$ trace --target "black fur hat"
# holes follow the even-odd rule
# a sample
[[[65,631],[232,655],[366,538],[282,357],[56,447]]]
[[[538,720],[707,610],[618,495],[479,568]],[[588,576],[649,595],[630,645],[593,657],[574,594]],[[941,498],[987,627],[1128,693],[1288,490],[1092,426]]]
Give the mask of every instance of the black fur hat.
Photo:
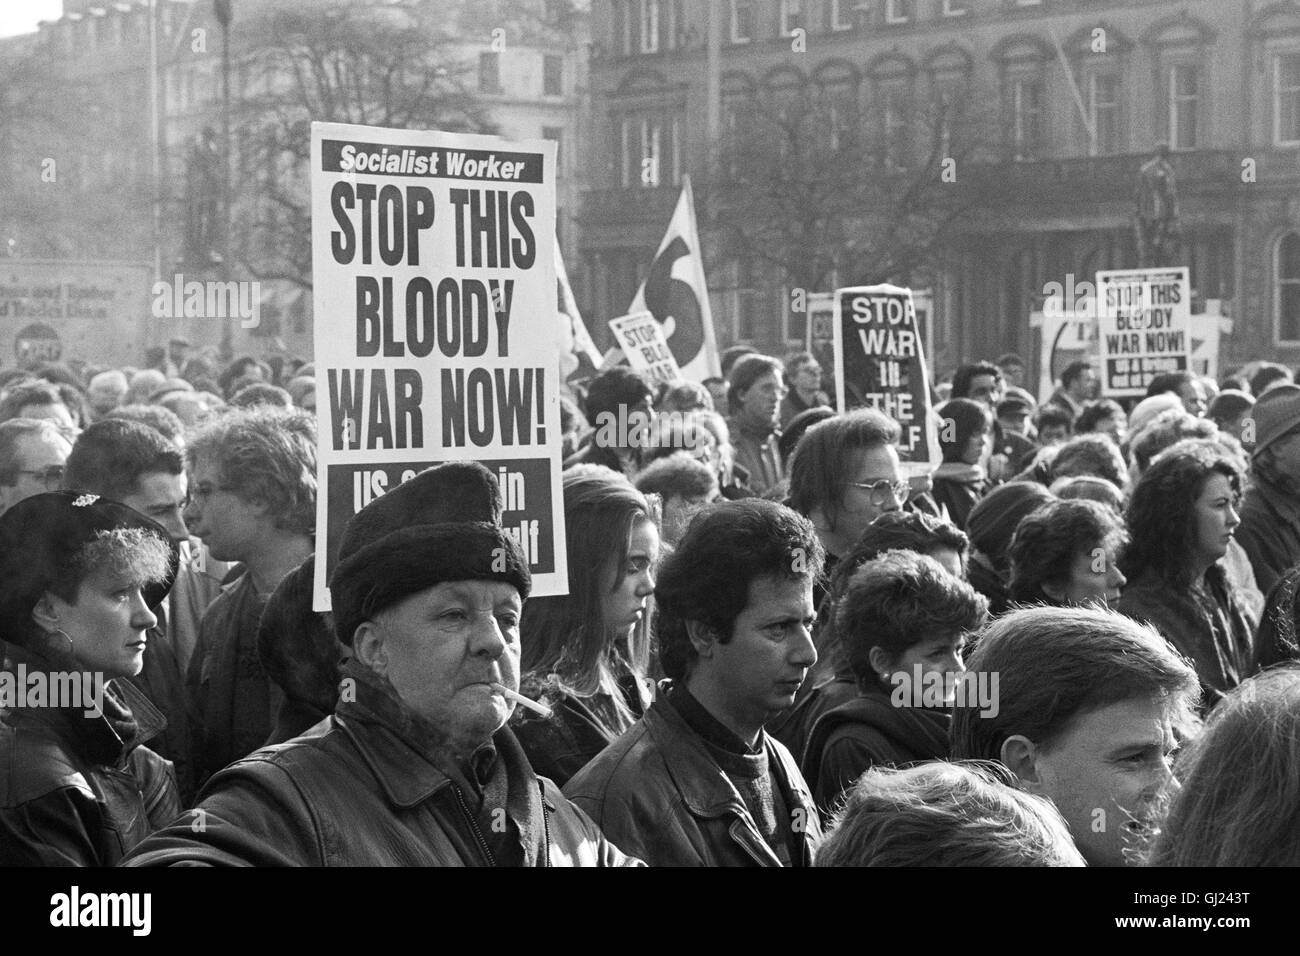
[[[337,638],[349,647],[358,626],[398,600],[443,582],[466,580],[502,581],[514,585],[526,600],[532,584],[527,559],[514,539],[499,528],[503,502],[495,475],[478,462],[449,462],[427,470],[373,501],[350,519],[340,542],[339,561],[329,581]]]

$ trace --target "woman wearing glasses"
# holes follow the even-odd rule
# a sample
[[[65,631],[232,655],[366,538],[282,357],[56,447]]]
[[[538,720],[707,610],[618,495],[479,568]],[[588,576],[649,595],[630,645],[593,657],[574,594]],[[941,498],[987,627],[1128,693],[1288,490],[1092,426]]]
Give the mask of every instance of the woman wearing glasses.
[[[0,636],[5,669],[25,692],[38,682],[48,689],[44,695],[22,693],[0,716],[0,865],[113,865],[151,831],[170,822],[181,811],[171,764],[143,746],[166,726],[163,717],[127,679],[141,673],[147,633],[158,622],[152,610],[168,595],[177,567],[176,551],[163,528],[124,505],[74,490],[34,495],[0,515]]]
[[[0,513],[34,495],[58,489],[63,478],[64,464],[71,451],[71,445],[54,423],[47,420],[18,418],[0,423]]]

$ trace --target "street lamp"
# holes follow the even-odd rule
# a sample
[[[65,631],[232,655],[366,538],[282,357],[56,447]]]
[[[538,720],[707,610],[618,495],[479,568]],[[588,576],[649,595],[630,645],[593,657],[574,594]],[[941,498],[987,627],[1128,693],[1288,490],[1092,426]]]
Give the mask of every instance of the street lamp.
[[[230,75],[229,30],[233,15],[233,0],[214,0],[214,14],[222,30],[222,172],[221,182],[222,196],[221,235],[222,274],[225,281],[231,281],[230,255],[231,189],[230,158],[231,149],[230,122]],[[232,325],[233,319],[228,315],[223,322],[220,352],[223,360],[229,361],[233,357]]]

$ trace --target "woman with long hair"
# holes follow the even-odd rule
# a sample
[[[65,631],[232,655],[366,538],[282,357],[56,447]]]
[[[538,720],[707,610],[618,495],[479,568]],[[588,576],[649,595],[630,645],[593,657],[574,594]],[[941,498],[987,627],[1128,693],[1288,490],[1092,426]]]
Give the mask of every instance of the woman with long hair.
[[[1300,668],[1293,664],[1270,669],[1241,684],[1215,708],[1201,734],[1186,747],[1175,768],[1180,784],[1145,862],[1150,866],[1237,867],[1300,866]]]
[[[650,701],[648,617],[660,542],[656,516],[648,500],[621,475],[597,466],[579,466],[563,473],[569,595],[531,598],[525,605],[521,621],[521,691],[552,709],[549,719],[517,709],[514,729],[536,772],[561,785],[633,724]]]
[[[1134,489],[1126,515],[1131,539],[1119,563],[1129,583],[1115,608],[1134,619],[1150,622],[1185,656],[1193,660],[1204,690],[1203,702],[1208,709],[1251,673],[1254,659],[1254,625],[1229,584],[1222,560],[1238,524],[1243,477],[1238,463],[1212,440],[1181,441],[1157,457],[1142,475]]]
[[[163,528],[123,504],[73,490],[31,496],[0,514],[0,643],[6,676],[25,691],[39,684],[50,692],[19,695],[0,710],[0,866],[37,865],[112,866],[152,831],[171,822],[181,809],[172,765],[144,745],[165,727],[165,718],[129,680],[141,673],[156,607],[169,593],[177,568],[177,553]]]

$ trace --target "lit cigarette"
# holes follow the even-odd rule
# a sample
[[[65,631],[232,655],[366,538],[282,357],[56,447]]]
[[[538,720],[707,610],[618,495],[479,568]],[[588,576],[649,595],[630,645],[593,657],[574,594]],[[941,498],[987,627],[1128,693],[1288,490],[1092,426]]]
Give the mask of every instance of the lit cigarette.
[[[553,715],[550,708],[529,698],[498,683],[492,683],[492,688],[500,693],[505,697],[535,712],[544,718],[549,718]]]

